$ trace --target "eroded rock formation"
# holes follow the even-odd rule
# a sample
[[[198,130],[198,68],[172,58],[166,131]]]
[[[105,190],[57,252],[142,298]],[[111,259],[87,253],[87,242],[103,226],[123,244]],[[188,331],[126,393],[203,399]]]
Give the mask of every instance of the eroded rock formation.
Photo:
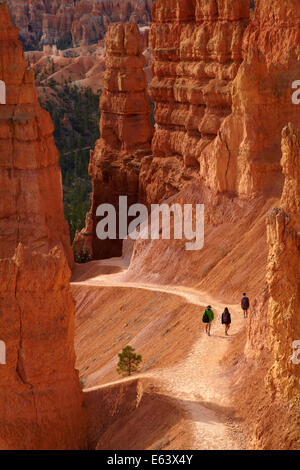
[[[13,258],[0,259],[0,303],[1,307],[0,338],[6,345],[6,365],[0,365],[0,449],[77,449],[85,447],[86,431],[83,415],[82,396],[78,374],[75,368],[74,339],[74,314],[75,306],[69,283],[70,271],[63,251],[57,247],[46,254],[31,251],[20,243]]]
[[[103,38],[107,30],[110,23],[119,21],[123,22],[130,21],[145,25],[151,21],[151,12],[152,0],[72,0],[8,0],[11,10],[12,17],[14,22],[20,29],[20,36],[25,45],[29,48],[34,49],[44,44],[53,44],[60,40],[70,40],[70,33],[74,45],[78,45],[89,44]]]
[[[70,247],[69,230],[63,213],[61,176],[58,160],[58,152],[55,146],[53,136],[53,125],[49,115],[40,107],[34,82],[34,74],[32,70],[27,68],[21,44],[17,39],[17,28],[13,27],[10,22],[6,5],[1,4],[0,29],[0,53],[1,57],[0,74],[0,79],[5,83],[6,105],[0,105],[0,175],[1,179],[0,220],[1,241],[0,248],[0,258],[13,256],[16,246],[21,242],[33,249],[46,253],[57,244],[62,243],[71,266],[73,262],[73,255]]]
[[[290,124],[282,131],[282,166],[285,179],[283,192],[279,207],[271,210],[268,215],[267,221],[269,252],[267,279],[270,294],[268,318],[269,328],[269,347],[274,357],[274,363],[268,378],[269,387],[273,391],[281,394],[298,408],[300,414],[300,366],[291,359],[294,341],[300,340],[300,132]]]
[[[58,153],[52,137],[53,126],[50,117],[38,104],[33,72],[27,69],[21,43],[17,39],[19,30],[11,25],[8,6],[0,3],[0,78],[6,85],[6,104],[0,104],[0,179],[1,183],[0,226],[0,340],[6,344],[6,364],[0,365],[0,449],[66,449],[83,448],[85,444],[85,430],[82,405],[82,395],[77,372],[75,368],[74,339],[74,317],[75,305],[69,286],[70,272],[68,264],[72,265],[73,261],[68,229],[63,214],[61,173],[58,164]]]
[[[141,52],[140,32],[137,25],[130,23],[123,24],[119,23],[110,25],[106,39],[107,56],[106,65],[107,69],[103,78],[104,88],[100,102],[101,114],[100,129],[101,139],[96,142],[95,150],[91,154],[89,169],[93,184],[93,196],[91,212],[87,217],[87,226],[80,235],[76,237],[75,244],[78,249],[84,245],[92,249],[92,255],[96,258],[109,258],[113,256],[120,256],[122,251],[122,241],[110,240],[101,241],[97,238],[96,228],[99,217],[95,216],[99,204],[108,203],[113,204],[118,213],[119,196],[128,196],[128,206],[139,201],[139,178],[142,159],[151,153],[152,126],[150,120],[150,104],[145,90],[146,86],[146,79],[144,71],[145,59]]]
[[[288,121],[299,122],[299,109],[292,101],[292,83],[299,78],[300,60],[299,52],[300,36],[299,20],[300,16],[300,3],[296,0],[278,1],[268,0],[255,1],[255,13],[243,37],[243,60],[233,84],[232,97],[232,113],[222,124],[217,137],[211,146],[207,147],[200,157],[200,173],[210,187],[220,191],[229,191],[248,196],[263,192],[280,196],[282,185],[280,139],[281,131]]]
[[[92,1],[86,0],[82,0],[76,3],[75,7],[74,20],[72,26],[72,35],[74,43],[80,45],[87,44],[104,37],[111,22],[124,22],[128,21],[145,25],[151,21],[151,14],[152,0],[100,0]]]
[[[162,198],[177,190],[178,184],[173,188],[160,182],[157,169],[165,167],[164,174],[168,176],[169,168],[176,166],[181,169],[181,179],[185,177],[186,168],[195,167],[206,185],[215,192],[228,192],[245,196],[262,193],[279,195],[282,187],[282,177],[280,165],[280,134],[289,119],[296,123],[299,118],[298,108],[292,102],[292,83],[299,78],[299,50],[300,36],[299,21],[300,9],[299,2],[292,0],[285,2],[266,0],[255,2],[255,13],[250,13],[249,0],[222,0],[177,2],[158,0],[154,5],[151,33],[154,62],[153,68],[154,76],[150,89],[155,108],[156,131],[153,141],[153,166],[149,171],[146,192],[150,200]],[[173,166],[165,157],[173,156]]]
[[[157,126],[153,142],[154,159],[150,169],[147,199],[153,200],[168,196],[179,187],[167,185],[163,188],[164,183],[159,181],[160,172],[155,171],[157,167],[163,168],[168,179],[169,168],[175,166],[183,179],[189,168],[200,169],[203,175],[203,162],[202,153],[216,137],[224,120],[232,111],[232,83],[235,78],[242,59],[242,39],[249,20],[249,0],[213,0],[208,2],[204,0],[183,1],[157,0],[153,8],[153,23],[151,27],[151,40],[154,57],[153,71],[154,77],[150,87],[151,96],[155,104],[155,119]],[[223,154],[222,159],[223,164],[226,168],[226,159]],[[166,158],[172,157],[173,165]]]
[[[103,102],[102,138],[91,158],[91,172],[94,182],[93,209],[87,220],[86,238],[94,250],[96,202],[117,202],[118,194],[131,194],[148,203],[164,200],[189,185],[172,200],[181,203],[204,202],[207,207],[205,214],[206,238],[204,250],[191,254],[184,251],[183,242],[175,240],[141,241],[136,243],[130,268],[123,277],[130,281],[152,280],[167,284],[191,285],[236,304],[245,287],[251,298],[251,312],[247,327],[238,338],[225,361],[231,362],[232,394],[234,405],[243,416],[251,435],[249,448],[299,449],[299,364],[291,361],[293,342],[300,339],[299,254],[299,132],[291,125],[284,128],[281,146],[280,139],[281,131],[288,121],[300,124],[299,108],[292,102],[293,82],[299,80],[300,4],[294,0],[259,0],[255,2],[255,12],[250,12],[249,0],[155,0],[151,32],[154,61],[153,67],[154,79],[150,87],[155,106],[156,128],[152,144],[153,154],[142,159],[140,171],[133,174],[127,163],[130,148],[120,136],[119,122],[125,127],[125,114],[117,113],[125,103],[128,109],[139,101],[121,100],[110,86],[118,80],[111,74],[111,63],[120,63],[123,55],[116,39],[109,44],[108,72]],[[277,200],[279,207],[269,212],[267,222],[269,256],[267,261],[265,215]],[[96,254],[101,257],[121,254],[107,246]],[[130,193],[128,181],[132,182],[134,192]],[[282,147],[283,174],[280,165]],[[248,339],[245,347],[246,330]]]
[[[300,441],[299,429],[300,421],[300,372],[297,352],[300,338],[300,248],[299,239],[300,227],[299,223],[300,179],[300,133],[294,125],[290,124],[282,130],[282,168],[285,179],[282,196],[277,205],[267,212],[267,236],[269,252],[266,269],[266,281],[253,304],[247,330],[247,339],[245,352],[246,363],[242,355],[236,371],[235,386],[238,382],[235,398],[249,432],[250,446],[256,449],[298,449]]]

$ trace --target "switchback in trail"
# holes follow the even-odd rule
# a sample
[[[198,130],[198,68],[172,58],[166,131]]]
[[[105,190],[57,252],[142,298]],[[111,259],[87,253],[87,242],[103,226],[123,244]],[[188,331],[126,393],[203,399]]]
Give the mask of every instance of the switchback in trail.
[[[140,379],[147,378],[153,383],[157,392],[176,400],[183,412],[184,417],[182,425],[189,437],[188,445],[190,449],[246,449],[245,439],[238,424],[234,419],[234,412],[230,398],[229,376],[223,372],[220,362],[224,357],[228,349],[230,338],[224,337],[224,328],[217,314],[210,337],[203,333],[202,325],[197,339],[180,362],[169,367],[152,368],[135,376]],[[197,289],[178,286],[149,284],[136,282],[128,282],[120,280],[125,268],[123,262],[116,260],[92,262],[92,266],[80,267],[81,277],[85,270],[84,281],[76,281],[71,284],[75,287],[85,289],[89,288],[96,289],[125,288],[139,298],[144,296],[146,291],[159,292],[172,297],[172,301],[184,302],[202,307],[207,304],[211,305],[215,312],[219,312],[224,309],[225,305],[211,297],[206,293],[195,290]],[[226,305],[230,309],[232,316],[232,328],[229,333],[234,336],[244,328],[245,324],[239,305]],[[85,391],[96,390],[132,380],[131,377],[89,388]],[[96,274],[103,272],[109,272],[109,266],[112,270],[112,274]],[[119,273],[114,271],[117,265],[120,269]],[[93,275],[88,277],[89,270]]]

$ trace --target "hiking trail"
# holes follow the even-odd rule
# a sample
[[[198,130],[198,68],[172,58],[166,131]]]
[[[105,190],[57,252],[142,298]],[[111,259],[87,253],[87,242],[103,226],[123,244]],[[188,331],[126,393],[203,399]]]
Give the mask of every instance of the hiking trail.
[[[112,287],[124,287],[139,290],[147,290],[156,291],[183,298],[188,303],[202,306],[210,304],[215,312],[215,319],[212,325],[212,333],[209,338],[203,331],[186,357],[178,365],[150,370],[150,371],[92,388],[87,390],[102,388],[137,377],[142,378],[151,378],[161,393],[177,400],[185,414],[185,424],[191,432],[192,440],[189,447],[193,450],[242,450],[246,448],[245,438],[239,426],[234,420],[230,403],[230,394],[229,377],[223,372],[220,361],[226,353],[232,337],[241,331],[245,325],[240,306],[224,304],[210,297],[207,293],[198,291],[197,289],[180,286],[149,284],[141,282],[128,282],[121,279],[127,267],[122,259],[115,259],[97,262],[100,271],[103,266],[120,267],[120,272],[112,274],[105,274],[95,275],[95,269],[91,278],[78,282],[72,282],[73,286]],[[229,309],[232,317],[232,323],[228,338],[224,334],[224,327],[219,320],[219,312],[223,310],[226,305]]]

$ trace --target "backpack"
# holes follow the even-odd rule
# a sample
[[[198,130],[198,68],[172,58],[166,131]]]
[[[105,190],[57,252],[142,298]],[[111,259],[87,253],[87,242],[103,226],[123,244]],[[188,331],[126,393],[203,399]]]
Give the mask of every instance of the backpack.
[[[207,311],[205,310],[202,321],[204,322],[202,323],[209,323],[209,317]]]
[[[242,308],[243,310],[247,310],[249,307],[249,301],[248,297],[243,297],[241,303]]]
[[[229,324],[231,319],[230,316],[230,314],[228,313],[223,313],[222,316],[222,324]]]

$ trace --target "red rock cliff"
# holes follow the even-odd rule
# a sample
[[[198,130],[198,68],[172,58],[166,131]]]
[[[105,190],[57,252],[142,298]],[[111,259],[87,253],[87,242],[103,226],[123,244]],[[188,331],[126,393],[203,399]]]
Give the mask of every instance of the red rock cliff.
[[[282,167],[285,180],[281,200],[278,201],[278,206],[271,209],[267,215],[267,237],[269,253],[266,270],[266,282],[253,304],[247,329],[247,341],[245,350],[246,364],[242,354],[236,371],[238,387],[234,394],[250,435],[251,448],[264,449],[298,449],[300,442],[299,428],[300,408],[299,396],[300,386],[300,367],[297,354],[300,337],[300,246],[299,242],[300,232],[299,206],[300,200],[300,134],[294,125],[290,124],[282,130]]]
[[[61,175],[58,163],[58,152],[55,146],[52,133],[54,128],[49,115],[40,107],[34,82],[34,74],[32,70],[27,68],[21,43],[17,40],[18,30],[10,24],[6,6],[2,4],[0,20],[0,53],[1,57],[0,72],[0,79],[5,83],[6,105],[0,105],[0,172],[1,182],[0,217],[1,242],[0,247],[0,258],[12,256],[19,242],[23,243],[36,250],[46,253],[58,243],[62,243],[70,264],[73,264],[73,255],[70,246],[69,230],[63,213]]]
[[[282,164],[285,181],[280,206],[270,211],[267,221],[269,252],[267,279],[270,297],[269,303],[268,322],[270,327],[269,334],[269,348],[273,352],[274,360],[273,366],[268,377],[269,386],[273,392],[281,394],[298,408],[300,414],[300,365],[291,360],[293,342],[300,339],[300,201],[300,132],[290,124],[282,132]]]
[[[85,449],[86,435],[82,404],[82,394],[78,374],[75,368],[74,339],[74,315],[75,305],[69,284],[70,271],[63,253],[59,248],[54,248],[47,255],[31,251],[20,244],[13,258],[0,259],[0,310],[1,314],[0,339],[6,343],[6,365],[0,365],[0,449]]]
[[[128,196],[128,206],[139,201],[139,178],[142,159],[151,153],[152,126],[150,120],[150,104],[146,92],[146,79],[144,71],[145,59],[141,52],[141,39],[138,26],[131,23],[122,24],[118,23],[110,25],[106,39],[107,56],[106,63],[107,70],[103,78],[104,88],[100,102],[101,114],[100,129],[101,139],[96,142],[95,151],[91,153],[89,172],[92,178],[93,190],[91,213],[87,217],[87,227],[76,239],[75,244],[79,249],[83,244],[87,246],[95,258],[109,258],[113,256],[120,256],[122,251],[122,242],[113,240],[100,241],[96,235],[96,226],[100,219],[96,215],[96,211],[99,205],[105,203],[113,204],[117,210],[120,195]]]
[[[300,62],[299,50],[300,36],[300,3],[296,0],[261,0],[255,2],[255,15],[244,34],[243,43],[243,60],[233,84],[232,95],[232,113],[222,124],[218,135],[213,144],[205,149],[200,158],[200,173],[212,190],[229,191],[248,196],[263,192],[280,196],[282,185],[280,139],[282,129],[289,121],[297,123],[300,119],[299,108],[292,101],[292,83],[299,78]]]
[[[282,184],[280,144],[281,131],[288,121],[299,122],[298,107],[292,103],[292,83],[299,78],[299,29],[300,3],[294,0],[285,2],[264,0],[255,2],[255,12],[249,21],[249,0],[241,1],[213,0],[209,1],[199,0],[177,2],[158,0],[154,5],[151,33],[154,62],[153,68],[154,76],[150,89],[155,105],[156,132],[153,141],[154,158],[148,184],[149,199],[161,199],[169,194],[157,177],[162,166],[171,167],[165,157],[173,156],[173,162],[184,175],[187,167],[196,167],[206,186],[217,192],[228,192],[248,196],[261,193],[280,195]],[[175,184],[174,192],[179,187]]]
[[[74,342],[74,315],[75,307],[69,284],[70,272],[66,255],[73,261],[67,226],[63,214],[61,177],[58,162],[58,155],[52,136],[53,127],[49,115],[39,107],[32,71],[27,70],[21,43],[17,40],[18,30],[11,25],[7,6],[0,3],[0,79],[6,84],[6,104],[0,104],[0,174],[1,188],[0,221],[0,340],[6,344],[6,364],[0,364],[0,449],[75,449],[85,447],[85,430],[82,405],[82,393],[75,365]]]
[[[155,104],[155,120],[157,125],[153,141],[153,150],[154,158],[150,171],[153,175],[147,190],[149,200],[162,199],[179,189],[176,180],[173,188],[168,185],[164,188],[163,183],[158,180],[159,168],[163,168],[167,175],[170,167],[177,166],[177,172],[184,176],[188,168],[192,167],[203,174],[203,163],[202,152],[215,140],[226,117],[232,113],[232,84],[242,60],[242,39],[249,20],[249,0],[213,0],[208,2],[204,0],[181,1],[169,0],[156,0],[153,9],[153,23],[151,27],[151,40],[154,57],[153,71],[154,77],[150,87],[151,96]],[[225,168],[227,161],[222,157]]]

